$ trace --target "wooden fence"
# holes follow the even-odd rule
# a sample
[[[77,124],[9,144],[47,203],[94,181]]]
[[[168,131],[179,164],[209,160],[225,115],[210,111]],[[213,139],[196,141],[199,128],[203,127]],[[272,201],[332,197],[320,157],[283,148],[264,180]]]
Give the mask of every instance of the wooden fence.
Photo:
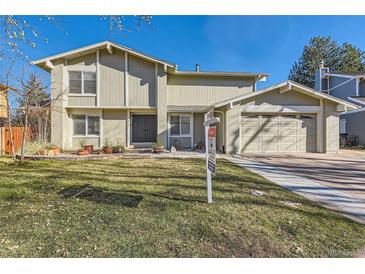
[[[5,153],[6,154],[11,154],[10,136],[10,132],[9,127],[0,127],[0,145],[1,155]],[[20,149],[22,141],[22,131],[23,133],[22,127],[12,127],[13,138],[14,142],[14,151],[16,152]],[[27,128],[26,133],[26,137],[28,142],[30,139],[31,133],[31,129]]]

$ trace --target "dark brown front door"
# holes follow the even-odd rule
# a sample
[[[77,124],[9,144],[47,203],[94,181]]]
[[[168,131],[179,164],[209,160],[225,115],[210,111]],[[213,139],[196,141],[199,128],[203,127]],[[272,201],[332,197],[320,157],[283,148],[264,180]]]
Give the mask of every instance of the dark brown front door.
[[[149,143],[156,142],[157,136],[157,116],[155,115],[133,115],[132,118],[132,143]]]

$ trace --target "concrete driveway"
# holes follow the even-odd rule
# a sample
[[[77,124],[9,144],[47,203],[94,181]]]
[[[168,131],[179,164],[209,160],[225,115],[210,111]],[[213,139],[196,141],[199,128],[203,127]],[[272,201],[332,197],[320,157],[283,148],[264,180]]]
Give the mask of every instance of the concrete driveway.
[[[303,153],[301,154],[247,154],[240,156],[236,156],[228,157],[227,159],[258,174],[265,177],[273,182],[289,189],[314,201],[319,202],[326,207],[336,210],[357,221],[365,224],[365,152],[357,151],[343,150],[336,154]]]

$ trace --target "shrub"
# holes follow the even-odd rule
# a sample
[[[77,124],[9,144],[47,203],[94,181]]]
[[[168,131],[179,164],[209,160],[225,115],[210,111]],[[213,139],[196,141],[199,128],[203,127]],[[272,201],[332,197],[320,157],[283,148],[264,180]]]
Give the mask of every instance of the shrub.
[[[26,142],[24,149],[25,154],[28,155],[36,155],[39,149],[46,148],[52,146],[52,145],[47,142],[43,142],[34,141],[30,142]],[[20,147],[17,152],[15,153],[20,153]]]

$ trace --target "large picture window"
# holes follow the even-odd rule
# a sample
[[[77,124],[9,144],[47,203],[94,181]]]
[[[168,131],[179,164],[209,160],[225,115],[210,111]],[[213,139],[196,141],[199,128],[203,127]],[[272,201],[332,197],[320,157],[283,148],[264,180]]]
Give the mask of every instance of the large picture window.
[[[170,135],[173,136],[186,137],[190,137],[191,135],[191,116],[187,115],[171,115],[170,118]]]
[[[76,136],[98,136],[100,133],[100,118],[99,116],[79,115],[73,115],[73,135]]]
[[[69,72],[69,85],[70,93],[73,94],[92,94],[92,95],[96,94],[96,73],[94,72],[71,71],[69,71]]]

